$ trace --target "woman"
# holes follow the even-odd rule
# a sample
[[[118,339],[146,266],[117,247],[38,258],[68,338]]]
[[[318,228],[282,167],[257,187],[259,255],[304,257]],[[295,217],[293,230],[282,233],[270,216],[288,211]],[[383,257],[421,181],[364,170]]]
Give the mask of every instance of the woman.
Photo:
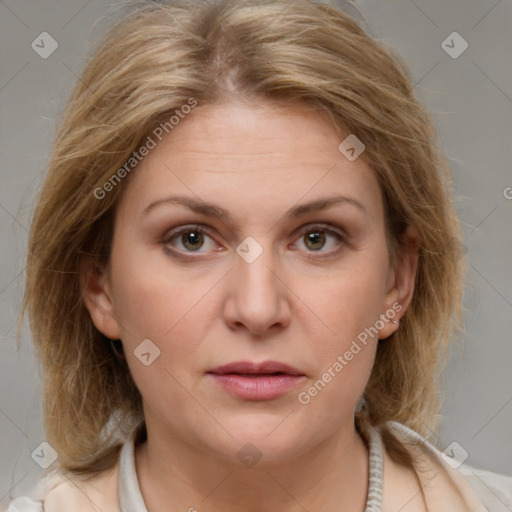
[[[133,512],[242,510],[459,511],[501,510],[494,503],[512,506],[512,478],[473,468],[445,455],[428,441],[439,427],[438,380],[450,338],[460,322],[460,303],[464,271],[460,227],[451,202],[451,177],[429,115],[414,96],[406,65],[363,32],[351,18],[334,8],[303,1],[269,0],[258,2],[238,1],[151,3],[134,11],[109,32],[85,69],[69,101],[58,132],[30,232],[25,305],[44,374],[45,430],[56,457],[39,489],[11,503],[9,510]],[[477,489],[476,480],[485,482],[486,493]]]

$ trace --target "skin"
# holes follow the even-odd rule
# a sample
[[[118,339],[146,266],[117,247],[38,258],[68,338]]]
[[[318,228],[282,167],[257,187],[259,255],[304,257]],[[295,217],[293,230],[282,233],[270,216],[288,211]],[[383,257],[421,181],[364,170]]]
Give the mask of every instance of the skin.
[[[354,408],[368,381],[378,345],[399,327],[389,320],[356,356],[306,406],[298,402],[297,393],[307,390],[347,350],[360,332],[371,326],[397,302],[403,307],[395,320],[404,314],[412,296],[418,256],[414,249],[402,253],[396,269],[391,268],[385,235],[383,199],[376,177],[361,156],[351,163],[338,149],[341,140],[323,116],[308,110],[279,105],[235,102],[196,108],[146,156],[129,180],[117,210],[111,258],[107,269],[87,269],[85,302],[96,328],[111,339],[121,339],[131,372],[143,398],[149,440],[135,448],[136,469],[142,494],[150,512],[197,509],[203,512],[225,510],[254,512],[263,510],[300,511],[363,511],[367,492],[368,450],[354,427]],[[297,367],[305,376],[293,390],[270,401],[243,400],[225,392],[206,372],[219,365],[242,360],[262,361],[270,358]],[[146,210],[150,204],[177,194],[215,204],[229,211],[232,221],[193,212],[184,205],[165,202]],[[285,217],[288,210],[324,196],[347,196],[361,202],[364,210],[344,201],[294,219]],[[172,229],[193,224],[205,225],[205,239],[184,247],[182,235],[168,235]],[[146,367],[133,353],[143,339],[150,339],[160,350],[160,356]],[[251,235],[264,251],[250,264],[235,252],[238,245]],[[249,441],[263,457],[252,467],[243,466],[236,454]],[[345,234],[343,241],[314,227],[315,222]],[[313,233],[320,233],[320,241],[307,242]],[[408,238],[417,242],[417,234],[409,229]],[[386,483],[385,494],[392,492],[392,484]]]

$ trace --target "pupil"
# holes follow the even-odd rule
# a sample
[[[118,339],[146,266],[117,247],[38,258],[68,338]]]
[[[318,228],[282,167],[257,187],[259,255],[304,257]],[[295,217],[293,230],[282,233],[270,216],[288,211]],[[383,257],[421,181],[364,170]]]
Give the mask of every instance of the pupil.
[[[182,236],[182,241],[184,246],[188,248],[195,249],[199,248],[202,243],[203,239],[203,233],[190,232],[188,233],[184,233]]]
[[[306,235],[306,245],[310,248],[314,249],[318,249],[322,247],[325,241],[325,234],[316,232],[314,233],[310,233]],[[310,247],[312,243],[313,247]]]

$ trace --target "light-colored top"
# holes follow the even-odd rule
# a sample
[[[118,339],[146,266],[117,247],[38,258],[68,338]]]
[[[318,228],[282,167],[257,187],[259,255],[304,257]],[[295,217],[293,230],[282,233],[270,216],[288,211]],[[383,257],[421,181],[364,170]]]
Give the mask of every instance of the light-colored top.
[[[137,477],[134,454],[136,429],[134,429],[123,445],[117,465],[111,470],[93,481],[83,483],[76,478],[70,479],[57,473],[43,478],[28,496],[20,497],[10,502],[6,512],[98,512],[148,512],[141,493]],[[436,500],[435,512],[512,512],[512,477],[499,474],[458,463],[455,459],[450,459],[416,432],[398,422],[389,422],[392,431],[405,445],[409,444],[421,450],[425,458],[430,460],[435,471],[440,496]],[[384,448],[380,431],[368,425],[364,430],[369,450],[369,472],[368,489],[365,512],[381,512],[382,506]],[[466,502],[460,501],[462,496]]]

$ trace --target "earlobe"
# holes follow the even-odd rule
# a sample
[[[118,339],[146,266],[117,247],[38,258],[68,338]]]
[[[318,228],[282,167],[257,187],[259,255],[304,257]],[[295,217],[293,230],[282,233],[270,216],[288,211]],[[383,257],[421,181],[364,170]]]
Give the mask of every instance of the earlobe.
[[[92,321],[96,327],[102,334],[111,339],[120,339],[120,331],[118,322],[116,321],[114,305],[106,271],[89,259],[85,259],[81,262],[80,269],[80,282],[83,302],[89,312]]]
[[[414,227],[409,226],[406,231],[403,237],[403,244],[397,259],[395,268],[391,270],[391,283],[383,303],[383,311],[380,313],[386,315],[389,319],[383,328],[379,330],[379,339],[386,339],[398,330],[400,320],[404,315],[413,297],[418,264],[420,236]]]

